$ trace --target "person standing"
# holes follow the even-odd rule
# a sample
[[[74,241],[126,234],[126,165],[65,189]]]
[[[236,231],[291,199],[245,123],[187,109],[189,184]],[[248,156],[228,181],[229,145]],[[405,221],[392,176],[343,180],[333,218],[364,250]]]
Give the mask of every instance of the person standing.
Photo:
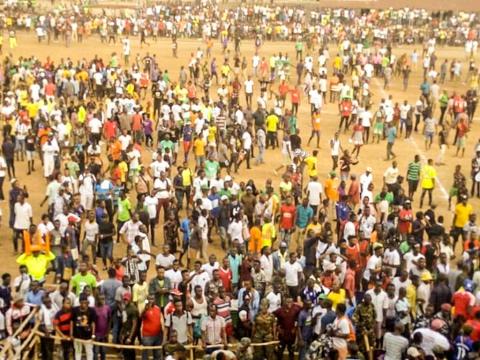
[[[337,305],[336,312],[336,318],[333,323],[333,328],[331,331],[332,339],[334,348],[338,351],[338,360],[346,360],[348,354],[347,341],[348,337],[349,339],[351,326],[350,321],[345,315],[346,309],[346,305],[342,303]]]
[[[421,174],[422,181],[421,182],[422,192],[420,200],[420,209],[423,205],[423,199],[428,192],[429,202],[429,207],[432,202],[432,194],[434,189],[437,175],[435,168],[433,166],[433,159],[428,159],[427,164],[422,167]]]
[[[6,160],[3,154],[4,153],[0,151],[0,200],[4,201],[3,200],[5,199],[3,189],[4,180],[6,175],[7,165]]]
[[[332,163],[332,171],[335,171],[338,166],[338,160],[340,151],[343,151],[339,137],[339,131],[335,132],[334,137],[330,140],[330,144]]]
[[[163,318],[161,310],[155,303],[155,299],[154,295],[150,294],[147,299],[147,303],[145,305],[145,309],[141,315],[142,327],[142,345],[147,346],[158,346],[162,344],[162,338]],[[160,360],[161,356],[161,351],[158,349],[152,351],[154,360]],[[149,350],[144,350],[142,353],[142,359],[147,360],[149,357]]]
[[[291,297],[287,297],[283,306],[272,313],[277,317],[278,328],[280,331],[278,335],[278,339],[280,340],[280,345],[277,353],[277,357],[279,360],[283,359],[283,354],[286,347],[288,350],[290,360],[294,360],[294,351],[293,347],[295,343],[297,336],[297,325],[298,315],[301,311],[301,307],[295,303]]]
[[[207,348],[207,346],[214,345],[222,345],[227,346],[227,338],[225,328],[225,320],[222,316],[217,316],[217,308],[215,305],[211,305],[208,310],[209,316],[204,318],[201,323],[202,340],[206,353],[209,354],[218,349],[218,347],[211,347]]]
[[[420,161],[420,157],[417,153],[414,158],[413,162],[409,163],[407,170],[406,178],[408,183],[408,197],[412,200],[415,192],[416,192],[418,185],[420,177],[421,166]]]
[[[4,142],[3,142],[1,151],[5,160],[8,173],[9,179],[15,178],[15,164],[14,166],[15,158],[15,145],[12,140],[11,136],[7,136]]]
[[[74,340],[74,346],[75,360],[81,360],[82,358],[83,349],[85,349],[86,359],[89,360],[93,360],[93,344],[89,343],[76,341],[76,339],[85,340],[95,340],[96,313],[94,309],[89,307],[89,303],[88,298],[85,294],[81,294],[79,299],[80,305],[72,309],[72,319],[71,317],[72,324],[70,328],[71,332],[71,336]]]
[[[18,252],[18,240],[21,239],[22,243],[22,252],[26,251],[25,250],[25,243],[23,237],[23,232],[29,229],[32,222],[33,214],[31,205],[27,202],[23,193],[18,196],[14,206],[13,241],[14,252]]]

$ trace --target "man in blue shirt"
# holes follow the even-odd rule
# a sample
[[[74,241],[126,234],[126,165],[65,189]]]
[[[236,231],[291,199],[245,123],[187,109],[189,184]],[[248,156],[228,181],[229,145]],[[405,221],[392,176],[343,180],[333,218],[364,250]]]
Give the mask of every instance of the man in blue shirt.
[[[39,282],[35,280],[34,279],[31,283],[31,290],[27,292],[26,297],[26,302],[33,305],[41,306],[43,302],[43,297],[45,293],[40,287]]]
[[[306,229],[312,218],[314,214],[313,209],[309,206],[308,202],[308,198],[304,198],[301,205],[298,205],[296,209],[296,214],[295,219],[296,217],[297,235],[297,246],[303,245],[303,238],[305,234]]]
[[[387,161],[390,160],[390,157],[395,158],[396,156],[393,151],[393,146],[395,142],[396,136],[397,138],[397,130],[393,123],[394,122],[390,122],[387,129],[386,133],[387,141]]]

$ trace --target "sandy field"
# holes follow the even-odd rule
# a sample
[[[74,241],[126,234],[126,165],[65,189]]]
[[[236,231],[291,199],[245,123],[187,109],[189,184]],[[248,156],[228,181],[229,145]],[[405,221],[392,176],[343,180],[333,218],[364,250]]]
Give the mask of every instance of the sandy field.
[[[14,57],[34,55],[42,61],[48,56],[56,61],[68,57],[75,61],[84,57],[88,59],[97,55],[107,60],[113,51],[121,54],[121,44],[102,45],[98,37],[91,37],[82,44],[74,44],[68,49],[61,43],[45,44],[38,44],[33,33],[18,33],[18,48],[13,51]],[[468,138],[465,158],[455,158],[455,148],[448,149],[445,160],[448,165],[437,168],[439,177],[438,185],[434,192],[434,201],[438,206],[438,213],[446,215],[446,226],[450,226],[452,217],[447,208],[447,194],[452,182],[452,175],[455,164],[461,164],[464,174],[468,176],[472,151],[479,135],[476,117],[473,128]],[[191,52],[203,45],[200,40],[180,39],[178,49],[179,59],[174,59],[171,54],[170,39],[163,39],[151,43],[149,47],[140,48],[139,38],[132,38],[132,59],[138,51],[143,56],[148,52],[157,56],[161,69],[168,68],[172,80],[178,79],[179,66],[187,63]],[[331,167],[329,141],[338,126],[339,117],[337,104],[328,104],[323,108],[321,141],[319,155],[319,180],[324,181]],[[352,167],[352,173],[360,175],[368,165],[374,169],[374,182],[377,193],[382,183],[382,174],[391,163],[384,161],[386,154],[386,142],[378,144],[368,144],[362,148],[359,159],[359,164]],[[36,161],[37,170],[33,175],[27,176],[26,162],[16,162],[17,177],[22,185],[27,186],[34,211],[34,222],[39,223],[41,214],[47,209],[39,205],[44,196],[46,183],[40,169],[40,161]],[[424,161],[428,158],[435,158],[438,152],[438,146],[435,142],[431,150],[425,152],[422,134],[414,134],[411,140],[398,139],[394,148],[401,173],[405,174],[407,165],[413,158],[415,154],[420,154]],[[266,178],[272,178],[276,187],[279,183],[279,177],[274,175],[273,169],[282,163],[282,157],[278,150],[267,150],[266,155],[267,164],[262,166],[253,166],[252,170],[246,170],[242,163],[239,174],[234,176],[236,181],[254,179],[258,187],[262,188]],[[408,92],[402,92],[401,79],[394,79],[390,91],[384,92],[382,88],[383,80],[373,80],[372,87],[376,105],[381,97],[392,94],[395,101],[402,102],[406,99],[413,105],[419,94],[420,69],[412,73]],[[1,272],[8,271],[16,275],[17,271],[11,237],[11,231],[8,227],[8,202],[3,202],[0,206],[3,212],[3,218],[0,228],[0,252],[2,260]],[[310,133],[309,106],[304,95],[300,108],[298,121],[304,145]],[[293,43],[281,42],[265,43],[261,50],[261,55],[268,56],[275,52],[289,53],[291,60],[295,56]],[[464,58],[463,48],[439,48],[438,53],[439,59],[437,64],[441,64],[444,58]],[[246,56],[250,65],[254,49],[253,41],[244,41],[241,45],[242,55]],[[466,91],[465,85],[460,83],[447,83],[445,87],[448,91],[457,90]],[[219,256],[223,255],[217,239],[209,249]],[[393,50],[398,55],[411,52],[413,47],[400,47]],[[216,42],[213,53],[220,61],[222,57],[220,44]],[[343,146],[351,149],[348,139],[351,134],[342,134],[341,139]],[[125,246],[115,246],[115,256],[124,256]],[[151,158],[150,154],[144,152],[143,161],[148,164]],[[419,193],[417,192],[414,202],[414,210],[418,209]],[[6,179],[4,190],[8,193],[10,185]],[[480,203],[477,199],[472,199],[475,209]],[[160,239],[161,225],[156,230]],[[307,146],[306,151],[312,152],[313,148]],[[155,254],[160,248],[152,248]],[[335,55],[332,44],[331,55]],[[244,102],[243,93],[240,100]],[[296,72],[292,68],[291,75]],[[4,53],[10,50],[5,48]]]

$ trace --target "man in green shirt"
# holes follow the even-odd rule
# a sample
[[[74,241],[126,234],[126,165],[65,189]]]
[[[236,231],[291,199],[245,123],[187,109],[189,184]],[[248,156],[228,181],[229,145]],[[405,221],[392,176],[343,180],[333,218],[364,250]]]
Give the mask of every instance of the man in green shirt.
[[[88,272],[88,267],[86,262],[83,261],[79,263],[79,272],[71,278],[71,288],[74,293],[78,296],[83,290],[85,286],[89,286],[92,290],[93,294],[95,295],[97,284],[95,276]]]
[[[408,197],[412,200],[413,200],[413,196],[417,189],[420,177],[421,165],[420,161],[420,157],[419,155],[415,155],[414,160],[413,162],[409,163],[407,170],[406,178],[408,183]]]
[[[303,43],[299,37],[296,42],[295,44],[296,54],[296,60],[302,60],[303,54]]]
[[[131,211],[132,207],[130,201],[126,196],[125,192],[122,191],[120,194],[120,199],[118,200],[118,204],[117,221],[118,225],[117,229],[120,230],[125,222],[129,221],[131,218]]]
[[[157,269],[157,277],[156,277],[150,281],[148,290],[149,294],[155,296],[155,301],[156,305],[162,308],[168,303],[169,294],[171,289],[172,289],[170,279],[165,277],[165,270],[162,266]]]
[[[174,144],[170,138],[170,134],[166,133],[165,136],[165,138],[160,142],[160,146],[163,154],[164,153],[166,152],[166,149],[169,149],[171,154],[172,153],[173,153],[174,148]]]
[[[213,160],[213,156],[209,156],[208,160],[206,160],[204,164],[205,168],[205,173],[206,177],[210,180],[212,180],[216,178],[220,167],[218,161]]]

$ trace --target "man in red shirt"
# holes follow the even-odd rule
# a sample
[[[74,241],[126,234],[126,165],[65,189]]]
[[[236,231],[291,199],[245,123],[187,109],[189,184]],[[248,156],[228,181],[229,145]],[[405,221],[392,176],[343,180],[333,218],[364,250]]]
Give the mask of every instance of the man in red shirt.
[[[290,239],[295,227],[294,226],[295,222],[296,208],[294,204],[292,204],[292,200],[291,196],[288,196],[285,203],[281,205],[280,210],[280,225],[279,223],[281,238],[281,242],[285,242],[289,244]]]
[[[117,136],[117,122],[112,119],[107,119],[107,120],[104,125],[104,135],[107,141],[113,139]]]
[[[229,261],[227,257],[225,257],[222,262],[222,266],[219,268],[219,272],[218,273],[224,289],[227,294],[231,293],[232,273],[232,272],[229,265]]]
[[[347,131],[349,126],[349,121],[352,111],[352,103],[351,99],[347,98],[345,98],[339,103],[341,117],[339,127],[338,129],[341,130],[343,123],[345,123],[345,131]]]
[[[454,317],[462,316],[465,319],[469,319],[471,316],[471,312],[472,308],[475,304],[475,297],[472,293],[474,288],[474,284],[472,280],[466,279],[464,282],[463,287],[454,293],[453,298],[453,304],[455,308],[454,313]]]
[[[398,229],[400,234],[402,238],[402,240],[406,240],[407,234],[411,233],[411,226],[413,219],[413,213],[411,207],[411,202],[410,200],[406,200],[403,209],[399,211],[399,216]]]
[[[155,299],[154,295],[148,295],[147,299],[148,303],[145,304],[145,308],[141,316],[142,320],[142,345],[149,346],[158,346],[162,344],[162,330],[163,318],[162,313],[160,309],[155,303]],[[160,350],[156,349],[157,350],[153,350],[153,359],[160,359]],[[148,358],[148,354],[150,350],[144,350],[141,358]]]
[[[475,312],[474,317],[474,318],[467,321],[466,324],[472,328],[472,332],[470,336],[473,342],[475,342],[480,341],[480,310]]]

